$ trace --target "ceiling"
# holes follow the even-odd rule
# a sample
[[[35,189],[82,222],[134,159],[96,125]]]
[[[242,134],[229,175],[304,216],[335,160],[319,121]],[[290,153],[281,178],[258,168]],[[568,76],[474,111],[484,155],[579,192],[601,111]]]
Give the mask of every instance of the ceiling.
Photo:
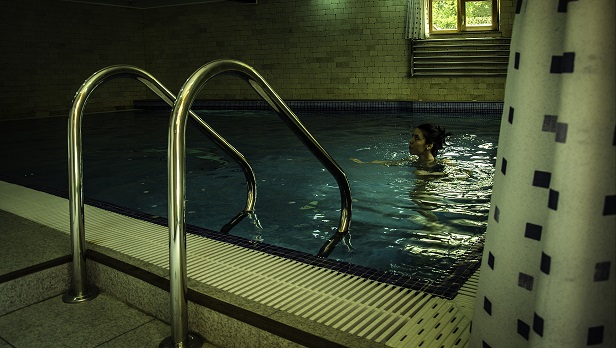
[[[258,0],[61,0],[63,1],[81,3],[85,3],[108,6],[125,7],[139,9],[150,9],[154,8],[178,6],[227,1],[251,4],[256,4]]]

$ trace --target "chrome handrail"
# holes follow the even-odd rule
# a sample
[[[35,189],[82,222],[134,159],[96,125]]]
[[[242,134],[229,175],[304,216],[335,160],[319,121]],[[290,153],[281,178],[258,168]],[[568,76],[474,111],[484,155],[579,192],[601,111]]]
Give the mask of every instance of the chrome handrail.
[[[235,60],[216,60],[204,65],[194,72],[183,85],[173,108],[169,127],[168,148],[169,208],[170,258],[169,262],[170,272],[170,288],[172,317],[172,330],[176,344],[180,344],[187,335],[187,284],[185,226],[185,133],[187,114],[198,93],[209,80],[220,74],[231,74],[243,79],[276,111],[283,120],[334,177],[338,184],[341,197],[341,213],[338,230],[322,247],[317,255],[327,257],[348,231],[351,217],[351,191],[345,173],[302,124],[297,117],[267,83],[252,67]]]
[[[84,205],[83,199],[82,148],[81,126],[85,105],[90,94],[100,85],[109,79],[123,77],[133,78],[143,83],[172,107],[176,97],[150,74],[137,67],[126,65],[115,65],[98,70],[86,80],[75,95],[69,117],[68,130],[69,188],[70,230],[73,268],[72,273],[71,288],[62,296],[65,303],[76,303],[91,300],[97,296],[99,290],[92,286],[88,288],[86,275],[85,258]],[[242,154],[217,133],[205,122],[193,112],[189,111],[191,117],[200,124],[201,128],[215,143],[229,154],[243,169],[246,179],[248,192],[244,211],[233,218],[227,226],[236,224],[239,216],[248,214],[254,210],[256,195],[256,180],[252,169]]]

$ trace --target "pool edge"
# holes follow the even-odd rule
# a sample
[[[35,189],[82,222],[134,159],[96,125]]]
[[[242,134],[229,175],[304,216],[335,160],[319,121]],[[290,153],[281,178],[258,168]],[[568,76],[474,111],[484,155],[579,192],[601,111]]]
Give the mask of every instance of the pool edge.
[[[445,308],[451,305],[451,301],[435,298],[435,296],[419,292],[412,293],[413,298],[403,308],[398,308],[391,314],[382,314],[379,310],[373,311],[373,315],[378,317],[384,323],[388,320],[397,322],[397,324],[391,326],[392,330],[396,330],[396,332],[386,334],[382,332],[379,333],[382,341],[378,342],[374,339],[369,339],[355,335],[355,333],[351,333],[335,328],[332,335],[339,338],[344,337],[343,342],[338,344],[346,345],[346,343],[355,340],[357,340],[353,346],[363,346],[364,343],[367,346],[383,345],[394,346],[393,342],[387,342],[404,329],[409,329],[413,330],[414,326],[411,320],[413,318],[420,312],[429,312],[431,308],[424,308],[424,306],[410,312],[406,311],[417,302],[421,304],[433,301],[429,303],[437,303],[440,305],[431,309]],[[51,199],[55,201],[57,206],[52,209],[57,214],[49,214],[49,211],[45,212],[35,208],[45,206],[46,203],[41,200],[36,200],[35,205],[25,197],[29,195],[33,196],[37,196],[41,194],[29,189],[24,190],[29,190],[27,195],[21,195],[17,192],[13,192],[17,194],[11,202],[5,199],[2,200],[3,205],[0,205],[0,209],[8,209],[15,210],[16,206],[21,206],[21,209],[30,210],[30,214],[34,215],[26,218],[34,218],[34,219],[43,217],[42,220],[45,220],[51,216],[48,215],[53,215],[52,221],[52,225],[54,224],[67,232],[68,219],[57,217],[59,211],[64,211],[60,215],[68,215],[68,205],[61,198],[55,197]],[[409,289],[401,289],[395,290],[395,286],[389,285],[381,286],[377,284],[374,287],[373,281],[357,279],[350,279],[354,277],[353,276],[341,276],[347,279],[335,280],[342,282],[351,281],[349,282],[357,285],[357,286],[365,288],[367,297],[373,292],[387,293],[390,299],[394,302],[395,298],[389,293],[402,292],[406,291],[410,293]],[[286,313],[283,309],[272,306],[263,305],[262,309],[270,315],[272,316],[272,321],[270,327],[276,327],[276,322],[287,325],[297,326],[297,321],[303,321],[302,316],[292,313]],[[323,335],[326,331],[330,330],[330,326],[326,329],[319,323],[312,320],[305,321],[309,326],[314,328],[312,335]],[[105,238],[95,237],[94,243],[90,244],[91,249],[95,251],[102,250],[107,247],[102,245]],[[372,310],[375,308],[362,308],[358,307],[354,309],[352,306],[349,310],[351,314],[355,312],[360,313],[368,313],[368,309]],[[290,337],[293,342],[301,344],[299,341],[305,343],[304,338]],[[159,275],[156,277],[164,277],[165,270],[157,266]],[[227,293],[227,290],[214,290],[210,287],[209,292]],[[268,259],[274,256],[269,255],[265,256],[259,254],[259,260],[264,259]],[[341,303],[356,306],[350,300],[346,300]],[[195,286],[194,279],[191,280],[189,285],[191,288]],[[297,272],[301,275],[304,269],[299,267]],[[251,310],[255,311],[254,304],[248,304],[248,308],[252,306]],[[299,304],[300,312],[305,310]],[[115,242],[112,238],[106,242]],[[0,187],[7,187],[3,182]],[[329,317],[326,315],[324,321],[327,321]],[[232,295],[239,299],[242,296]],[[113,253],[122,253],[119,251],[113,251]],[[330,274],[335,271],[327,270]],[[22,191],[25,189],[17,189],[17,191]],[[242,286],[241,281],[240,281],[238,286]],[[247,299],[244,301],[251,301],[253,300]],[[292,261],[281,261],[284,262],[294,262]],[[86,216],[91,215],[86,212]],[[260,284],[257,286],[266,286]],[[284,322],[288,320],[288,324]],[[310,336],[305,336],[309,339]],[[143,262],[141,259],[139,262]],[[408,313],[414,313],[412,315]],[[318,294],[313,296],[318,296]],[[370,301],[369,299],[365,301]]]

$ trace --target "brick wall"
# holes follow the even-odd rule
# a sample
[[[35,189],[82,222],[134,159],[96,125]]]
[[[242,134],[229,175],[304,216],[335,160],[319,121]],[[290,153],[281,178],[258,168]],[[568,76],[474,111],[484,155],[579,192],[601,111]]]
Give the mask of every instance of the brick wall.
[[[141,10],[58,1],[23,0],[4,6],[1,16],[0,29],[7,38],[0,43],[0,51],[3,61],[0,71],[3,84],[0,90],[0,99],[6,111],[0,117],[41,116],[68,112],[73,96],[85,78],[102,67],[114,64],[134,64],[150,72],[175,93],[192,72],[213,59],[230,58],[241,60],[257,69],[284,100],[304,100],[503,101],[505,78],[429,77],[409,77],[409,61],[408,41],[404,39],[406,6],[407,0],[341,0],[317,1],[295,0],[259,0],[259,4],[253,5],[225,2]],[[94,111],[130,107],[133,99],[156,98],[152,93],[135,81],[123,79],[102,85],[93,95],[85,111]],[[204,99],[258,99],[257,95],[242,81],[229,77],[219,77],[210,82],[198,97]],[[503,36],[510,35],[514,8],[513,0],[501,0],[501,24]]]
[[[500,23],[501,32],[503,37],[511,37],[515,13],[515,9],[518,2],[517,0],[499,0],[500,18]]]
[[[153,70],[177,90],[188,75],[204,63],[221,58],[232,58],[242,60],[259,71],[284,100],[415,100],[438,101],[503,101],[505,78],[491,77],[469,78],[465,77],[409,78],[409,58],[408,41],[404,39],[406,0],[318,1],[261,0],[258,5],[240,5],[232,3],[219,3],[193,7],[193,12],[181,7],[146,11],[145,37],[151,40],[148,56],[157,57],[149,62]],[[259,98],[251,91],[228,77],[208,84],[202,98],[225,99]]]
[[[90,5],[59,1],[35,0],[19,0],[4,4],[0,16],[0,32],[2,36],[0,43],[0,103],[4,111],[0,114],[0,118],[35,117],[68,113],[74,95],[84,80],[96,71],[106,66],[120,63],[144,65],[143,39],[140,12],[124,8]],[[130,104],[126,100],[145,97],[144,91],[138,82],[129,80],[116,80],[102,86],[90,98],[86,111],[98,111]]]

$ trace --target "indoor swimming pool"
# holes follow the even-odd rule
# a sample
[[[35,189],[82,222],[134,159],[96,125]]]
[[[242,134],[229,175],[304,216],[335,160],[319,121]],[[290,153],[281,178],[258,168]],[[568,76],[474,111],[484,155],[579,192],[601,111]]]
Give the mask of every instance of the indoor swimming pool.
[[[298,116],[307,128],[344,170],[350,183],[353,197],[352,221],[348,237],[335,249],[329,258],[343,262],[430,281],[442,280],[454,265],[468,261],[469,254],[481,247],[487,223],[500,120],[497,115],[447,114],[412,114],[408,112],[390,111],[380,113],[336,111],[332,112],[297,112]],[[274,112],[265,110],[239,111],[198,111],[200,116],[242,153],[255,171],[257,186],[256,212],[231,230],[230,234],[253,244],[271,245],[314,255],[336,229],[340,213],[340,195],[335,181]],[[87,198],[164,219],[167,214],[167,143],[168,111],[128,111],[85,115],[83,124],[84,194]],[[216,231],[242,210],[246,197],[246,186],[242,169],[190,122],[187,131],[187,203],[186,224]],[[67,191],[67,171],[66,116],[41,119],[2,122],[0,143],[5,165],[0,173],[3,180],[56,191],[65,196]],[[448,177],[426,179],[415,175],[412,163],[396,166],[357,163],[352,160],[398,160],[408,157],[408,138],[414,126],[425,122],[432,122],[444,126],[454,134],[440,156],[452,162],[447,166]]]

